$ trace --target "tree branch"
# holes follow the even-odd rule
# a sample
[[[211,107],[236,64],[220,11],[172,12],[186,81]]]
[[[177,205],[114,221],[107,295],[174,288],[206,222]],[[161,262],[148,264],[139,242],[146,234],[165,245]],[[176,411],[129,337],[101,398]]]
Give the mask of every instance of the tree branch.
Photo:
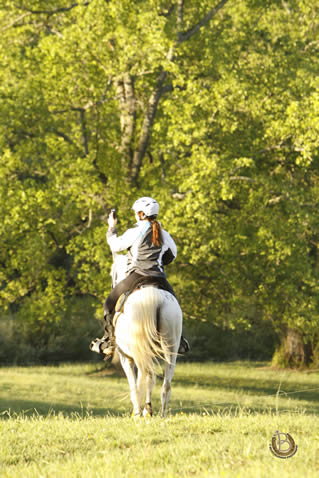
[[[21,20],[23,20],[23,19],[31,14],[30,12],[27,12],[15,19],[9,24],[4,27],[0,30],[1,32],[6,30],[14,26]]]
[[[77,146],[71,138],[66,134],[56,129],[52,128],[45,130],[45,133],[50,133],[63,138],[65,141],[74,146],[77,147]],[[37,135],[31,132],[23,130],[14,130],[14,134],[21,137],[31,138],[35,138],[38,136]]]
[[[87,6],[92,2],[90,1],[85,1],[87,2],[80,3],[76,2],[67,7],[62,7],[51,10],[33,10],[26,7],[21,6],[17,6],[18,9],[26,11],[30,13],[31,14],[42,14],[53,15],[57,13],[65,12],[69,11],[78,6]]]
[[[171,5],[170,6],[166,12],[161,12],[160,11],[159,16],[163,16],[167,18],[169,17],[174,10],[175,6],[174,3]]]
[[[156,86],[151,95],[148,102],[147,109],[144,119],[138,145],[134,153],[132,161],[130,166],[130,179],[133,183],[137,181],[143,158],[146,152],[150,140],[152,128],[155,118],[159,101],[162,96],[167,89],[163,87],[165,80],[167,76],[167,71],[162,70],[158,78]]]
[[[74,146],[77,148],[77,146],[74,142],[69,136],[62,132],[58,130],[52,129],[50,129],[45,132],[50,133],[52,133],[59,137],[62,137],[65,141]]]
[[[177,22],[178,30],[180,33],[182,26],[183,22],[184,6],[184,0],[178,0],[177,5]]]
[[[85,110],[81,110],[80,113],[80,118],[82,133],[82,139],[84,150],[84,156],[87,156],[89,152],[88,143],[87,130],[86,125]]]
[[[217,6],[213,8],[195,25],[190,29],[185,32],[180,32],[178,35],[178,43],[180,43],[188,40],[195,34],[204,26],[208,23],[229,0],[221,0]]]
[[[256,180],[250,177],[244,176],[232,176],[228,179],[231,181],[241,181],[256,182]]]
[[[69,108],[59,109],[53,109],[49,111],[52,114],[60,114],[69,113],[70,111],[74,111],[79,112],[86,111],[95,106],[98,106],[107,102],[107,101],[111,101],[116,99],[116,97],[113,97],[106,99],[106,95],[112,83],[112,78],[109,78],[107,84],[100,100],[99,100],[95,103],[91,101],[88,101],[87,105],[81,106],[70,106]]]
[[[168,72],[162,69],[159,75],[154,89],[149,98],[145,115],[137,147],[129,163],[129,181],[135,183],[137,182],[143,159],[150,141],[152,130],[159,102],[162,96],[167,92],[173,89],[172,85],[164,85],[168,75]],[[174,52],[176,48],[180,43],[188,40],[212,19],[222,7],[226,4],[228,0],[221,0],[217,6],[213,8],[195,25],[189,30],[185,32],[178,32],[176,41],[170,48],[166,57],[168,61],[174,61]],[[184,0],[178,0],[177,7],[177,25],[179,30],[182,26],[184,10]],[[123,149],[123,143],[127,143],[128,137],[127,132],[122,124],[124,119],[122,114],[121,122],[122,132],[122,151]]]
[[[160,164],[161,168],[161,178],[163,183],[166,184],[166,176],[165,167],[164,156],[163,152],[160,152],[159,155]]]
[[[112,77],[109,77],[108,81],[102,96],[100,100],[95,104],[98,105],[99,105],[104,103],[106,99],[106,95],[112,84]]]
[[[123,156],[124,164],[122,165],[131,167],[133,160],[133,151],[132,144],[134,136],[136,119],[136,113],[137,107],[134,86],[134,82],[132,76],[128,73],[126,73],[115,81],[116,88],[119,99],[121,133],[122,133],[120,150]]]
[[[79,112],[81,129],[82,133],[82,142],[84,150],[84,156],[87,156],[89,152],[87,131],[85,114],[87,109],[83,108],[72,107],[71,110],[73,111]],[[50,132],[52,132],[58,136],[62,137],[64,140],[73,145],[77,147],[77,145],[65,134],[57,130],[50,130]],[[61,110],[63,111],[59,111],[59,113],[70,111],[70,110]]]

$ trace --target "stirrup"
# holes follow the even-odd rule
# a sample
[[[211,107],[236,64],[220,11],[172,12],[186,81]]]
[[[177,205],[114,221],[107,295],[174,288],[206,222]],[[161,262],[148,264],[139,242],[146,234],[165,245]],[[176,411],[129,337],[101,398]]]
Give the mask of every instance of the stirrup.
[[[115,348],[115,344],[113,340],[112,342],[109,337],[104,337],[101,339],[97,338],[91,342],[89,347],[91,351],[107,356],[112,356],[114,352]]]
[[[105,340],[104,342],[100,344],[100,353],[104,355],[105,356],[104,358],[106,359],[113,356],[115,349],[115,344],[114,340],[108,339],[107,343]]]
[[[187,353],[190,349],[190,346],[188,341],[182,335],[181,338],[180,343],[178,351],[179,354],[183,354]]]
[[[94,340],[92,340],[89,346],[90,350],[97,353],[101,353],[100,347],[101,345],[104,341],[105,340],[97,338]]]

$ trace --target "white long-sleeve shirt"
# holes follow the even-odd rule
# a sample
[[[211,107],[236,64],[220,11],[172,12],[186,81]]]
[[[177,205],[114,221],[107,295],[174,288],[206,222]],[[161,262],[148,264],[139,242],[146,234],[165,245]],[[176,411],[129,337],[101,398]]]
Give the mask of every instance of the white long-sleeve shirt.
[[[142,275],[162,277],[166,277],[163,266],[169,263],[177,257],[177,248],[174,241],[167,231],[161,228],[162,242],[162,246],[156,246],[152,244],[152,228],[150,223],[146,220],[141,220],[136,223],[135,227],[128,229],[122,236],[117,236],[115,229],[109,229],[107,233],[107,241],[111,249],[112,253],[123,251],[128,249],[128,262],[127,273],[135,271]]]

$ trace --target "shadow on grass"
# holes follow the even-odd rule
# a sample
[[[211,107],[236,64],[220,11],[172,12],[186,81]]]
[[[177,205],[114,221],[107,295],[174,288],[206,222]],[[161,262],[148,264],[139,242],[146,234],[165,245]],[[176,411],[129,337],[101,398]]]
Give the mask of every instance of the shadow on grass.
[[[282,406],[278,406],[278,410],[275,406],[265,406],[247,405],[243,406],[239,403],[235,402],[227,402],[215,404],[215,403],[196,404],[196,402],[189,401],[185,401],[179,407],[178,404],[170,403],[171,407],[169,407],[169,414],[173,416],[182,415],[197,415],[208,416],[217,414],[227,416],[252,415],[262,414],[263,415],[289,414],[318,415],[319,407],[307,407],[296,404],[296,408]]]
[[[309,381],[297,382],[290,379],[284,378],[280,386],[280,377],[276,379],[255,378],[255,379],[239,376],[238,378],[230,377],[223,377],[209,373],[205,374],[201,373],[198,377],[191,376],[175,375],[172,384],[173,395],[175,387],[200,388],[204,390],[217,391],[239,394],[239,399],[232,402],[215,403],[207,401],[203,402],[199,402],[183,400],[181,407],[179,401],[170,400],[171,415],[176,415],[181,413],[190,414],[192,413],[201,414],[205,413],[206,408],[214,413],[219,412],[233,415],[237,415],[240,410],[244,410],[248,413],[280,413],[289,412],[293,413],[297,410],[301,410],[306,414],[319,414],[319,382],[317,388],[314,383]],[[100,378],[109,377],[126,377],[122,370],[112,368],[101,370],[92,374],[96,377]],[[259,405],[249,404],[242,406],[240,402],[242,397],[251,399],[251,402],[265,398],[269,401],[269,405]],[[162,383],[163,379],[163,375],[158,375],[158,384]],[[158,397],[154,394],[154,401],[159,409]],[[290,402],[288,407],[285,402],[288,398]],[[279,400],[276,405],[277,391]],[[263,368],[264,364],[260,364],[259,368]],[[255,363],[253,368],[258,368]]]
[[[240,371],[236,376],[227,376],[227,369],[224,376],[218,375],[212,368],[212,373],[201,373],[196,377],[196,372],[190,376],[180,373],[175,375],[172,385],[173,396],[169,405],[171,415],[190,414],[208,415],[218,413],[228,415],[237,415],[242,412],[247,413],[290,413],[301,412],[307,415],[319,414],[319,384],[307,380],[298,382],[294,376],[283,377],[281,382],[281,375],[275,376],[264,375],[254,378],[249,377]],[[23,400],[20,392],[20,399],[15,399],[9,385],[4,382],[1,392],[5,392],[4,387],[9,386],[5,398],[0,398],[0,419],[5,419],[14,415],[47,417],[61,414],[66,417],[75,418],[86,418],[90,416],[103,417],[108,416],[127,416],[131,409],[130,405],[121,406],[118,401],[110,403],[111,407],[82,407],[80,403],[69,404],[51,401],[49,395],[44,395],[45,401],[31,400],[31,394],[25,395],[29,400]],[[123,372],[114,367],[103,368],[97,367],[96,371],[82,372],[89,380],[93,379],[102,384],[100,388],[96,382],[97,390],[107,390],[107,380],[114,380],[123,382],[123,389],[129,392],[128,384]],[[194,401],[191,393],[188,393],[188,400],[179,400],[174,397],[183,395],[183,390],[191,391],[191,388],[203,391],[203,401]],[[154,393],[153,402],[156,413],[160,409],[158,391]],[[225,402],[214,401],[213,396],[225,398]],[[158,386],[161,387],[162,377],[158,376]],[[179,388],[178,394],[173,392],[175,388]],[[209,392],[219,392],[217,395]],[[8,398],[13,395],[12,401]],[[68,371],[66,375],[73,373]]]
[[[178,377],[174,378],[174,385],[177,386],[202,388],[205,390],[224,390],[228,392],[236,392],[245,393],[254,398],[271,397],[275,398],[278,391],[279,393],[279,398],[286,399],[307,401],[312,407],[314,404],[319,412],[319,382],[317,388],[313,382],[303,382],[283,381],[280,385],[280,380],[260,380],[245,378],[231,378],[210,375],[201,376],[197,379],[191,379],[187,377]]]
[[[90,416],[124,416],[123,412],[117,409],[108,407],[102,408],[88,408],[79,406],[56,403],[49,403],[41,401],[13,400],[0,400],[0,419],[7,419],[11,417],[15,417],[17,415],[26,417],[37,416],[46,417],[60,415],[71,418],[86,418]]]

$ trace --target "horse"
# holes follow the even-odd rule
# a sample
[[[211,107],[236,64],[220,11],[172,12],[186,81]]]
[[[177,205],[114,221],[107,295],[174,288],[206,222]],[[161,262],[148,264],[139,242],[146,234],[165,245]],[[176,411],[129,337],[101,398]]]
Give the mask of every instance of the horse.
[[[155,368],[161,358],[164,362],[164,378],[161,393],[161,416],[165,417],[171,393],[171,384],[175,369],[177,356],[182,330],[182,313],[179,303],[172,294],[153,285],[145,285],[133,291],[129,296],[120,311],[115,314],[114,319],[116,344],[121,364],[128,380],[134,417],[144,416],[149,417],[153,415],[151,399],[156,377]],[[126,256],[115,254],[112,269],[112,275],[113,285],[123,278],[126,265]]]

